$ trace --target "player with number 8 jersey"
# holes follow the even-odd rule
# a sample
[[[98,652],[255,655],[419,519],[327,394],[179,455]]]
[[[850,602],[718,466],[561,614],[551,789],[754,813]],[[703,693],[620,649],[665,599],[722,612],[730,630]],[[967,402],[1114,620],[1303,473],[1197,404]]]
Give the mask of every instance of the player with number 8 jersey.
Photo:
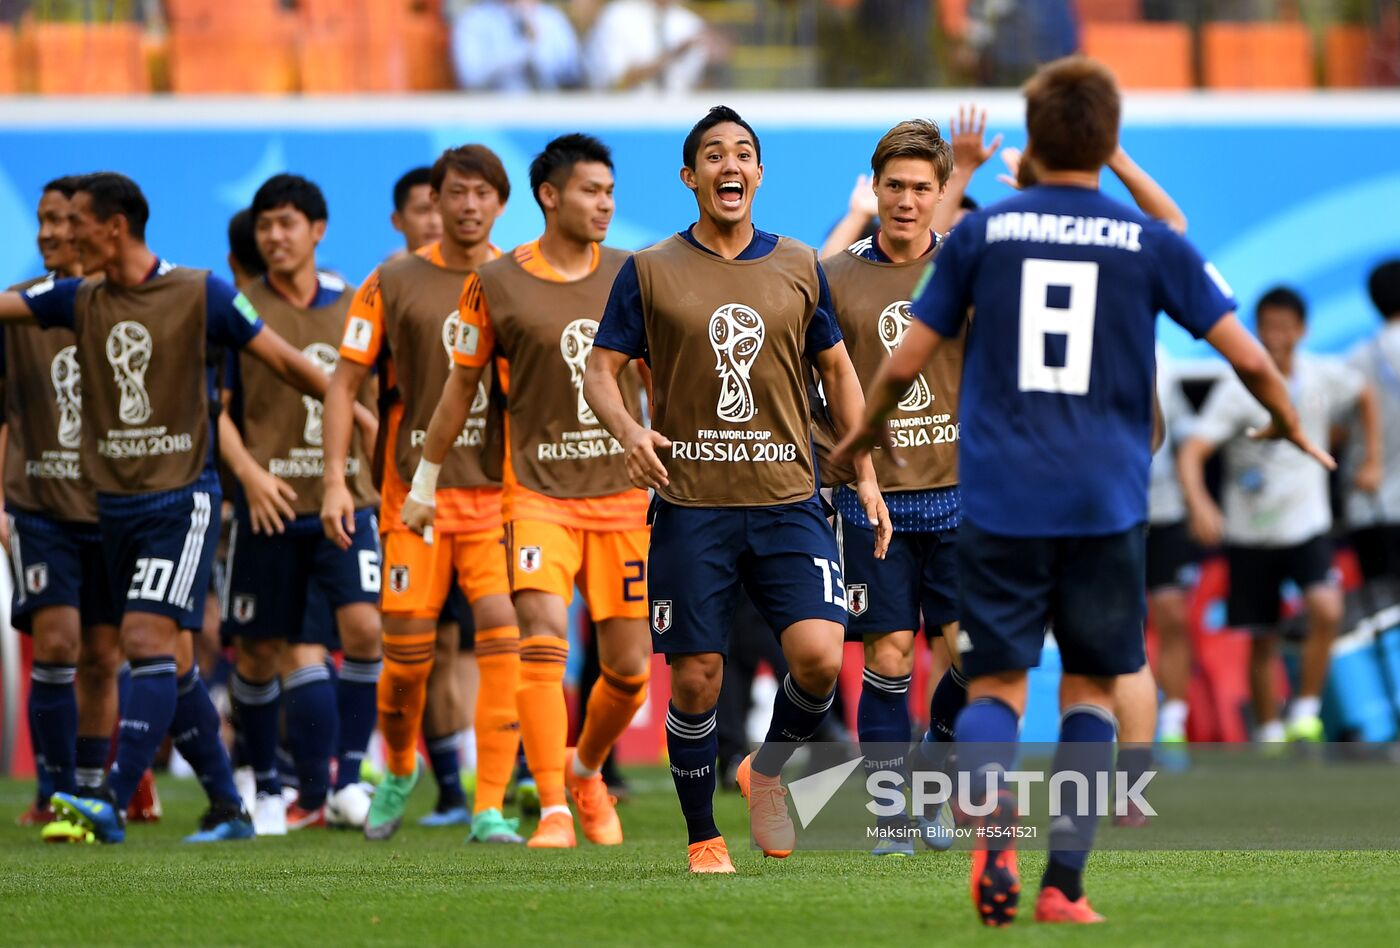
[[[796,744],[811,739],[830,708],[841,657],[847,606],[835,540],[817,493],[804,357],[817,365],[837,426],[855,425],[862,407],[859,385],[835,322],[825,278],[811,248],[753,227],[752,202],[763,176],[758,135],[734,110],[719,106],[698,122],[683,143],[682,182],[695,194],[699,222],[635,256],[618,272],[588,365],[584,388],[589,406],[622,446],[632,483],[656,490],[648,569],[653,647],[672,663],[672,699],[666,722],[671,771],[688,829],[691,872],[734,872],[712,812],[717,745],[715,709],[739,584],[778,633],[790,670],[775,699],[771,726],[762,748],[740,765],[739,782],[749,800],[753,837],[770,856],[788,856],[796,841],[779,775]],[[617,378],[636,357],[650,362],[655,396],[653,429],[643,428],[628,411]],[[888,542],[888,520],[868,457],[858,458],[857,479],[864,509],[876,526],[880,556]]]

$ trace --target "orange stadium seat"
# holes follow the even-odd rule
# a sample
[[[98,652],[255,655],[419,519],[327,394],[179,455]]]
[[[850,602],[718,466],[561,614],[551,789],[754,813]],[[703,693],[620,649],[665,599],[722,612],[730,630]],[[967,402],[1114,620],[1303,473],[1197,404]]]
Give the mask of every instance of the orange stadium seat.
[[[449,55],[449,33],[445,22],[441,16],[428,11],[407,17],[403,25],[403,37],[407,66],[407,89],[414,91],[434,91],[454,88]]]
[[[172,28],[169,53],[171,90],[178,94],[246,94],[269,95],[296,92],[295,19],[288,16],[280,16],[262,22],[221,25],[191,22]]]
[[[0,95],[8,95],[16,93],[19,89],[19,67],[18,40],[14,30],[7,27],[0,27]]]
[[[32,45],[35,91],[44,95],[142,94],[149,91],[149,78],[146,71],[140,28],[134,23],[93,24],[38,22],[26,26]]]
[[[1371,60],[1374,38],[1369,30],[1363,26],[1344,24],[1333,24],[1327,28],[1324,38],[1324,76],[1326,86],[1336,88],[1356,88],[1371,85],[1373,77]]]
[[[967,10],[969,0],[937,0],[938,6],[939,21],[945,33],[954,38],[961,38],[965,35],[967,27]]]
[[[306,93],[347,93],[359,89],[354,33],[345,25],[303,25],[299,31],[297,52],[301,90]]]
[[[1142,0],[1076,0],[1077,11],[1082,24],[1115,22],[1113,23],[1128,23],[1140,21],[1142,17]]]
[[[1175,23],[1105,23],[1087,22],[1081,28],[1081,46],[1084,53],[1107,64],[1117,76],[1120,84],[1129,89],[1184,89],[1193,86],[1191,35],[1188,26]]]
[[[1307,27],[1300,23],[1211,23],[1202,28],[1203,76],[1206,87],[1224,89],[1305,89],[1315,85],[1314,55],[1312,37]]]

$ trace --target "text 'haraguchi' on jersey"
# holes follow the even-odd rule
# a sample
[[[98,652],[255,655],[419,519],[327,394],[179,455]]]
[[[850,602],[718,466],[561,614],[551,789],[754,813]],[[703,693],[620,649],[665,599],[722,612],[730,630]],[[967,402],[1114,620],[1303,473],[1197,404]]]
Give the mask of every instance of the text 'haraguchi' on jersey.
[[[670,482],[657,493],[672,503],[688,506],[766,506],[809,499],[815,490],[810,417],[803,360],[805,333],[820,301],[820,283],[814,251],[793,240],[780,237],[774,250],[763,258],[727,260],[699,248],[677,235],[635,255],[634,262],[646,307],[645,326],[657,399],[653,426],[673,443],[663,454]]]
[[[84,475],[80,457],[81,437],[81,387],[74,332],[16,325],[4,328],[5,420],[9,430],[4,469],[5,502],[20,510],[43,513],[60,521],[95,524],[97,511],[92,489]],[[48,278],[38,278],[10,288],[19,292]]]
[[[509,363],[511,384],[508,401],[508,423],[512,472],[521,487],[560,499],[600,497],[624,492],[630,488],[620,444],[603,428],[583,397],[583,373],[612,283],[627,254],[603,246],[597,265],[586,278],[565,282],[546,279],[527,271],[512,253],[480,267],[477,273],[499,354]],[[634,418],[641,421],[638,375],[629,365],[620,383],[625,401]]]
[[[292,389],[259,359],[243,352],[239,357],[242,397],[242,432],[246,447],[260,466],[289,483],[298,494],[292,509],[299,515],[317,514],[320,510],[324,475],[323,434],[323,402]],[[294,305],[262,280],[257,280],[243,290],[268,325],[329,376],[340,358],[335,344],[340,340],[351,295],[345,291],[331,304],[307,308]],[[347,482],[357,509],[374,505],[377,500],[366,449],[355,432],[346,465]],[[373,378],[367,378],[357,398],[367,408],[374,408]],[[321,281],[333,280],[345,289],[336,276],[321,274]]]
[[[965,218],[944,242],[913,305],[914,315],[947,339],[967,328],[965,368],[960,396],[960,472],[964,517],[989,533],[1015,537],[1104,536],[1144,523],[1147,515],[1157,312],[1162,311],[1199,338],[1235,307],[1228,285],[1188,242],[1163,225],[1091,188],[1039,185]]]
[[[941,345],[925,368],[901,398],[888,422],[892,443],[906,462],[902,468],[891,463],[884,451],[872,452],[882,492],[905,491],[944,487],[957,483],[958,402],[965,333]],[[912,319],[909,302],[928,263],[927,256],[903,263],[880,262],[847,250],[823,261],[835,312],[854,367],[863,387],[868,387],[881,365],[901,342]]]
[[[383,298],[385,340],[394,361],[396,383],[404,405],[404,417],[392,450],[397,470],[406,483],[411,481],[422,451],[431,418],[451,368],[451,354],[461,324],[457,312],[463,285],[468,272],[439,266],[415,253],[383,264],[379,272],[379,291]],[[486,396],[492,382],[487,368],[463,430],[444,459],[438,490],[498,485],[501,460],[500,411],[495,401]]]
[[[99,279],[84,280],[78,291],[74,308],[85,422],[83,429],[84,460],[88,474],[99,493],[142,494],[183,487],[196,481],[206,464],[210,440],[210,411],[206,372],[206,272],[162,263],[156,277],[134,287],[120,287]]]

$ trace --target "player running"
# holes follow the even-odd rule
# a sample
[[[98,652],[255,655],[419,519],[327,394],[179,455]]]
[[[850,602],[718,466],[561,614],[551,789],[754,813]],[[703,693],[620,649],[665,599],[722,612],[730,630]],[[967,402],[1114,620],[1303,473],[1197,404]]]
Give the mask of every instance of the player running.
[[[941,348],[904,394],[889,425],[893,442],[906,450],[908,463],[898,467],[884,451],[872,455],[894,533],[885,558],[874,557],[874,534],[857,493],[845,484],[834,492],[849,612],[848,638],[864,642],[865,670],[857,718],[865,770],[906,769],[904,752],[891,757],[894,747],[908,748],[912,737],[907,698],[912,677],[915,633],[922,623],[932,638],[941,632],[952,650],[958,629],[956,543],[960,506],[957,471],[958,397],[964,343],[960,338]],[[931,225],[954,164],[953,150],[932,121],[914,120],[901,123],[882,136],[871,158],[873,190],[879,223],[877,233],[822,261],[840,329],[859,377],[868,384],[903,336],[910,321],[909,301],[940,240]],[[965,696],[964,683],[955,668],[943,674],[931,697],[930,736],[949,735]],[[874,855],[913,854],[902,816],[883,819]],[[930,844],[951,843],[952,835],[940,834]]]
[[[281,383],[262,362],[244,352],[230,361],[224,382],[234,417],[222,419],[220,451],[242,487],[236,498],[222,623],[235,644],[236,671],[230,692],[257,785],[253,819],[258,835],[285,835],[286,830],[327,823],[363,828],[371,801],[358,781],[360,766],[376,721],[375,698],[381,662],[380,573],[375,494],[367,447],[355,439],[345,474],[356,506],[354,543],[340,551],[323,534],[321,523],[323,404]],[[351,296],[341,278],[317,270],[316,249],[325,234],[329,211],[319,187],[304,178],[281,173],[264,182],[251,204],[257,248],[268,273],[244,285],[244,292],[266,323],[329,376],[333,370]],[[289,818],[277,766],[277,752],[284,708],[288,743],[298,764],[299,796]],[[336,647],[337,632],[344,659],[334,683],[326,662],[328,648]],[[323,613],[333,610],[334,625],[327,641],[316,639]],[[371,411],[375,394],[371,379],[359,391],[359,403]],[[340,762],[334,792],[328,794],[330,757]],[[308,593],[313,583],[321,594],[308,614]]]
[[[618,272],[588,363],[584,387],[588,406],[622,446],[632,484],[656,490],[648,571],[653,647],[672,663],[672,696],[666,724],[670,766],[689,834],[689,868],[698,874],[735,871],[713,816],[717,753],[716,710],[730,623],[740,582],[780,639],[790,670],[776,696],[766,743],[739,765],[738,780],[749,802],[753,835],[768,855],[785,858],[794,846],[794,831],[778,774],[797,743],[811,739],[833,701],[846,621],[846,599],[836,542],[818,497],[804,359],[817,365],[836,426],[843,431],[856,425],[864,403],[833,313],[825,278],[811,247],[754,228],[751,205],[763,175],[758,135],[734,110],[719,105],[698,122],[684,140],[681,180],[696,196],[698,223],[633,256]],[[653,429],[638,424],[617,381],[628,364],[639,357],[650,362],[655,392]],[[855,461],[861,507],[876,529],[877,557],[889,543],[890,526],[868,454]]]
[[[527,383],[508,391],[508,445],[504,500],[512,591],[522,631],[519,706],[523,744],[541,796],[541,821],[528,846],[535,848],[575,847],[575,827],[566,800],[566,785],[574,798],[587,839],[602,846],[622,843],[622,828],[599,768],[646,698],[651,643],[646,626],[647,496],[629,484],[620,444],[602,428],[583,397],[583,372],[613,280],[628,254],[602,246],[614,211],[612,158],[606,146],[588,135],[572,134],[553,139],[531,164],[531,187],[546,221],[542,237],[479,269],[466,283],[460,308],[462,327],[453,356],[455,364],[432,422],[411,493],[402,516],[415,531],[432,524],[434,488],[454,432],[460,431],[483,370],[497,359],[504,390],[510,377]],[[562,686],[568,648],[568,608],[577,579],[599,634],[601,677],[591,696],[576,752],[566,756],[568,719]],[[634,423],[640,423],[641,379],[628,375],[624,397]],[[479,785],[477,812],[501,805],[499,800],[482,798]]]
[[[1234,302],[1220,277],[1187,242],[1164,225],[1099,193],[1099,174],[1117,144],[1121,100],[1112,76],[1100,63],[1074,56],[1043,68],[1026,86],[1028,139],[1040,183],[1024,193],[970,215],[950,234],[912,306],[916,320],[872,387],[865,423],[842,450],[892,442],[886,420],[942,342],[963,332],[971,308],[961,409],[960,467],[964,508],[959,541],[963,668],[969,679],[969,703],[956,721],[961,769],[976,776],[1010,768],[1027,689],[1027,670],[1038,663],[1047,621],[1053,623],[1064,666],[1061,690],[1063,714],[1055,769],[1093,775],[1114,769],[1114,680],[1143,667],[1145,519],[1153,421],[1154,328],[1159,309],[1219,350],[1273,417],[1264,435],[1291,440],[1327,466],[1333,463],[1301,430],[1284,381],[1260,347],[1233,316]],[[1035,914],[1041,921],[1098,922],[1083,893],[1082,875],[1097,819],[1091,814],[1052,828],[1049,860]],[[1013,840],[998,836],[973,855],[971,888],[979,918],[991,926],[1013,921],[1020,891]],[[1003,789],[988,822],[997,829],[1015,824],[1015,797]],[[1107,802],[1087,799],[1089,814]]]
[[[116,609],[121,612],[121,643],[132,669],[130,689],[120,726],[115,760],[103,786],[86,797],[57,792],[54,807],[107,843],[124,839],[124,812],[138,783],[167,732],[200,776],[211,804],[192,843],[252,836],[219,734],[219,718],[179,631],[199,629],[218,531],[219,495],[211,421],[219,407],[212,385],[220,346],[249,350],[280,376],[316,398],[324,394],[327,377],[273,331],[266,331],[253,306],[227,282],[206,272],[176,266],[154,255],[144,241],[149,208],[137,184],[122,175],[105,172],[79,178],[69,212],[85,272],[104,278],[47,280],[21,293],[0,293],[0,320],[75,330],[76,356],[83,379],[81,460],[97,492],[98,515]]]
[[[116,671],[122,660],[117,631],[120,616],[111,601],[94,496],[82,470],[80,387],[74,334],[66,329],[49,332],[34,326],[9,326],[0,336],[5,411],[4,492],[9,547],[15,580],[11,616],[15,628],[32,635],[33,657],[28,713],[41,794],[20,819],[21,825],[39,825],[54,819],[49,803],[52,793],[89,790],[101,783],[116,719]],[[45,184],[38,206],[38,247],[48,275],[9,288],[19,292],[47,281],[78,277],[83,272],[68,214],[77,179],[67,176]],[[74,827],[54,826],[45,828],[44,839],[64,838]]]
[[[501,254],[490,242],[490,231],[509,197],[509,181],[497,155],[480,145],[467,145],[446,150],[433,166],[430,179],[444,227],[442,240],[380,266],[362,285],[350,307],[324,416],[325,488],[321,519],[327,535],[344,550],[355,542],[355,501],[343,474],[350,440],[350,407],[373,366],[379,365],[381,384],[395,390],[399,402],[386,412],[385,459],[382,485],[384,664],[378,691],[379,725],[387,750],[387,776],[377,791],[365,826],[366,839],[386,840],[397,830],[419,773],[417,749],[439,617],[454,578],[470,603],[475,619],[481,681],[477,708],[478,794],[503,795],[519,744],[515,696],[519,672],[518,631],[509,595],[500,504],[500,412],[486,379],[473,395],[468,417],[447,458],[436,498],[438,516],[432,542],[408,529],[399,517],[422,450],[430,418],[449,375],[452,348],[460,328],[458,305],[466,278],[478,267]],[[502,842],[522,842],[498,808],[483,812],[473,824],[471,838]]]

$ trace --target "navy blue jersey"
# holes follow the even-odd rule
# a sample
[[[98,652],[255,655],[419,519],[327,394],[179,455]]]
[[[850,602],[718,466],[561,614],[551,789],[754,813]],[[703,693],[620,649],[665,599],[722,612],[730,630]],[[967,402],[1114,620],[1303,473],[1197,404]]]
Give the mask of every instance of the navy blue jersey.
[[[634,358],[647,358],[647,351],[643,301],[634,263],[630,257],[623,264],[616,276],[594,344],[600,347],[624,353]],[[820,292],[817,308],[806,332],[803,353],[814,362],[817,354],[843,341],[835,316],[825,275],[819,264],[817,268]],[[736,259],[747,260],[765,257],[776,248],[779,239],[774,235],[755,228],[753,238]],[[679,234],[692,245],[709,253],[715,253],[694,238],[692,226]]]
[[[1156,316],[1162,310],[1199,339],[1236,306],[1231,292],[1220,276],[1187,241],[1163,225],[1091,188],[1041,185],[966,217],[944,242],[912,304],[913,314],[945,338],[956,335],[972,310],[961,394],[960,478],[965,517],[984,530],[1007,536],[1099,536],[1125,530],[1146,520],[1154,380]]]

